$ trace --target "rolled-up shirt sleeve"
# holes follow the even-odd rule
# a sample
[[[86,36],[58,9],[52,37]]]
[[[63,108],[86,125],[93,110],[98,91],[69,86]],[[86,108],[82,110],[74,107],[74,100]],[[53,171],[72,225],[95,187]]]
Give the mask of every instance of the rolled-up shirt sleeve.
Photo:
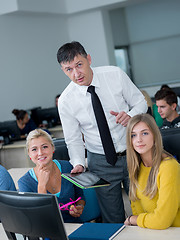
[[[127,112],[128,115],[132,117],[138,114],[147,112],[147,103],[145,99],[143,94],[141,92],[134,84],[127,75],[126,73],[120,70],[120,73],[122,81],[122,86],[124,99],[126,99],[126,101],[128,104],[130,108],[129,112]]]

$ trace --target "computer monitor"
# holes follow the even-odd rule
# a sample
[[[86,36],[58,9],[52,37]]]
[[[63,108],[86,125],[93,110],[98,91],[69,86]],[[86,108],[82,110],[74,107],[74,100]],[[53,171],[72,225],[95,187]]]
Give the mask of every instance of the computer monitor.
[[[55,195],[49,194],[27,193],[16,192],[10,191],[0,191],[0,219],[2,223],[4,229],[9,239],[15,240],[15,233],[28,237],[28,239],[43,239],[47,238],[53,240],[68,240],[64,225],[63,219],[59,208],[57,199]]]
[[[17,125],[17,124],[16,120],[12,120],[8,121],[0,122],[0,136],[2,136],[4,141],[4,145],[8,144],[13,141],[21,139],[20,131]]]
[[[41,109],[40,105],[39,107],[31,108],[33,109],[29,109],[26,111],[29,111],[30,118],[34,121],[37,126],[39,126],[40,123],[37,115],[37,110]]]
[[[53,159],[62,160],[70,160],[68,152],[67,146],[65,142],[65,139],[63,138],[55,138],[54,140],[53,138],[54,147],[55,145],[55,150],[53,154]]]
[[[59,124],[60,124],[60,120],[57,107],[53,107],[51,108],[45,108],[37,109],[36,114],[39,123],[43,123],[43,121],[47,121],[48,127],[49,128],[50,128]]]
[[[161,132],[163,143],[164,149],[168,152],[172,154],[178,161],[179,163],[180,161],[180,148],[179,144],[180,140],[180,128],[170,128],[168,129],[164,129],[160,130]]]

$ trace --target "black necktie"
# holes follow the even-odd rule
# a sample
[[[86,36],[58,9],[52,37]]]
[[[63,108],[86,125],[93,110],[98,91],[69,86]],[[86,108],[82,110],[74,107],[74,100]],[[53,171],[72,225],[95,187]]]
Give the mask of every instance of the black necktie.
[[[89,86],[87,91],[90,93],[91,93],[91,97],[93,108],[95,115],[99,131],[103,147],[108,164],[109,163],[114,166],[117,160],[117,157],[114,145],[112,139],[107,121],[101,104],[100,100],[95,91],[95,87],[93,86]]]

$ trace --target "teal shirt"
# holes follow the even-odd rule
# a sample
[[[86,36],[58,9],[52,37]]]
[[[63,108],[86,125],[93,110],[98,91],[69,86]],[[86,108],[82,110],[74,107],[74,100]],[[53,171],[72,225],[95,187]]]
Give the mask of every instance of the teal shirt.
[[[71,201],[71,199],[76,200],[77,198],[81,197],[82,200],[86,200],[85,199],[82,189],[81,189],[74,185],[69,181],[62,177],[61,180],[61,192],[57,194],[59,195],[57,197],[58,203],[65,204]],[[28,171],[27,173],[18,180],[19,191],[24,192],[38,192],[38,181],[33,176],[33,171]],[[62,173],[66,173],[71,172],[72,166],[69,162],[70,161],[62,160],[55,160],[55,164],[56,162],[56,161],[60,164]],[[82,222],[80,218],[76,218],[71,216],[68,211],[61,211],[64,221],[64,222],[73,223]],[[47,192],[48,194],[52,194],[53,193]]]
[[[29,172],[33,179],[34,178],[38,183],[38,180],[36,176],[33,168],[29,170]],[[62,172],[61,167],[60,161],[59,163],[57,160],[53,160],[54,163],[55,161],[55,163],[59,169],[60,171],[61,172]],[[60,196],[60,192],[57,193],[53,195],[56,195],[58,198]]]
[[[163,120],[158,112],[158,108],[156,104],[153,104],[153,116],[159,128],[160,127],[161,127],[163,123]]]

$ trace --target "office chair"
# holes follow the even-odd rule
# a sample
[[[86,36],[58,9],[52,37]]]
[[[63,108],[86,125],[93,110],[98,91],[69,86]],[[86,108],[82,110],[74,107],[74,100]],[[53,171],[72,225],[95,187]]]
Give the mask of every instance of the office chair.
[[[57,138],[59,139],[54,139],[53,142],[55,147],[55,151],[53,155],[53,159],[62,160],[70,160],[67,147],[65,142],[64,138]]]
[[[96,193],[94,188],[91,188],[87,189],[83,189],[84,197],[85,195],[86,204],[83,211],[82,215],[80,217],[81,221],[84,222],[89,222],[93,220],[96,222],[100,222],[101,220],[101,214],[100,209],[97,198]]]
[[[100,208],[97,199],[95,189],[83,189],[83,192],[86,199],[86,205],[84,209],[83,213],[80,218],[81,218],[82,222],[88,222],[92,220],[96,220],[100,219],[101,215],[100,212]],[[53,155],[53,158],[59,160],[70,160],[68,153],[68,151],[64,138],[61,138],[53,140],[55,147],[55,151]],[[87,153],[86,154],[87,156]]]
[[[163,143],[164,149],[168,152],[172,154],[178,161],[179,163],[180,161],[180,128],[170,128],[168,129],[162,129],[161,132]]]

